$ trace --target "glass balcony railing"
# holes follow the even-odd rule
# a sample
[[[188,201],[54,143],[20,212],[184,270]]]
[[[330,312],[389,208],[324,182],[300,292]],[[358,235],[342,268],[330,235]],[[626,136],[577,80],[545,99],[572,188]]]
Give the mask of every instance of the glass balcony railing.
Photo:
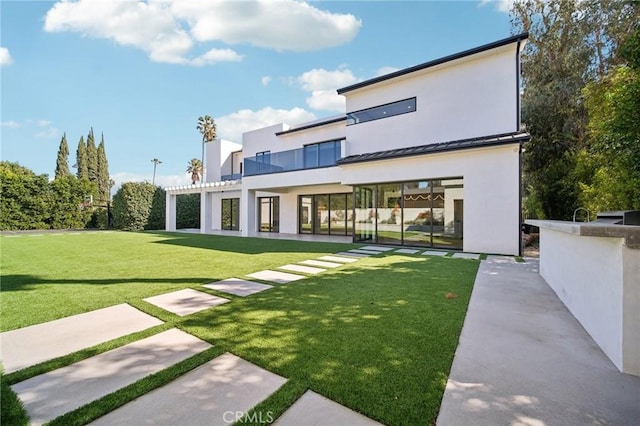
[[[221,178],[222,181],[241,180],[242,178],[242,174],[240,173],[236,173],[232,174],[222,175]]]
[[[308,145],[302,148],[274,153],[261,153],[255,157],[244,158],[244,176],[249,176],[284,172],[325,167],[334,166],[341,157],[341,145],[342,141],[332,141],[318,144]]]

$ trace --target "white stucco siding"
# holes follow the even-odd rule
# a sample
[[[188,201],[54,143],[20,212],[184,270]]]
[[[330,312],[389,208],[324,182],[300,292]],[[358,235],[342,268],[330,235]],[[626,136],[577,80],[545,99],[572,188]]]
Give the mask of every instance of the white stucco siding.
[[[346,155],[353,155],[376,151],[499,134],[518,131],[518,83],[516,61],[516,47],[512,45],[475,58],[451,62],[446,66],[420,71],[403,78],[391,80],[346,93],[348,113],[410,98],[416,97],[416,111],[412,113],[346,126],[346,135],[348,143]]]
[[[281,149],[281,145],[278,138],[275,134],[278,132],[288,129],[288,127],[282,123],[244,133],[242,146],[243,148],[243,157],[246,159],[256,155],[255,153],[267,151],[277,152],[286,149]]]
[[[519,191],[519,146],[515,144],[495,147],[472,149],[446,153],[353,164],[343,167],[343,184],[350,185],[409,181],[456,177],[462,177],[464,187],[461,194],[464,200],[464,211],[463,215],[464,229],[463,250],[470,252],[492,253],[518,255],[520,240]]]

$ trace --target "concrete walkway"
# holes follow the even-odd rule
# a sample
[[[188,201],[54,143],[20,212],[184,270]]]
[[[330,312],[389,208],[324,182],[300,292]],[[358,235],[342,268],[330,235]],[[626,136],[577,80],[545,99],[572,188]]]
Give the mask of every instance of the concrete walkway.
[[[530,258],[525,264],[495,258],[481,262],[470,303],[437,421],[438,426],[463,425],[618,425],[640,425],[640,378],[620,373],[589,336],[538,273],[538,261]]]
[[[36,364],[62,356],[117,338],[161,324],[160,320],[138,310],[127,304],[121,304],[101,309],[11,331],[0,333],[1,359],[5,373],[11,373]]]

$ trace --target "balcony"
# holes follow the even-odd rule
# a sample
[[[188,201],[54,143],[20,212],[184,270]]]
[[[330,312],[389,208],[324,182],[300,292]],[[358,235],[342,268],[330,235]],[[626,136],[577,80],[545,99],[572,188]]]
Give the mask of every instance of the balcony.
[[[221,181],[226,181],[241,180],[242,178],[242,174],[240,173],[235,173],[233,174],[222,175],[221,177]]]
[[[326,142],[316,144],[308,145],[302,148],[274,153],[266,152],[244,159],[244,176],[250,176],[285,172],[335,166],[337,161],[341,158],[341,148],[342,140]]]

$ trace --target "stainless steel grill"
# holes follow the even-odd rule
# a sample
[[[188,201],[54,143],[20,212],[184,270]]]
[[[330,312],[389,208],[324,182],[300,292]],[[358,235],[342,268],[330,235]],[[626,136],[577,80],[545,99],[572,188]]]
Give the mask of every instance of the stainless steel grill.
[[[624,211],[614,211],[602,212],[598,213],[597,217],[595,222],[600,223],[614,224],[625,225],[640,225],[640,211],[636,210],[628,210]]]

